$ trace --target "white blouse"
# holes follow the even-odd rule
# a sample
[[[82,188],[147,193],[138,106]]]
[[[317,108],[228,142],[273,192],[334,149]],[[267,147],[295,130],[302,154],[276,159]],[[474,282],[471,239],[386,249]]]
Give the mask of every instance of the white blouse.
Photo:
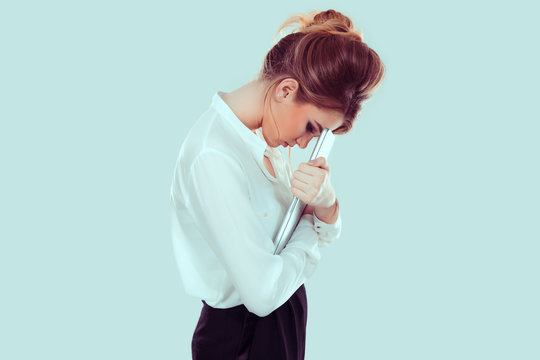
[[[253,132],[241,122],[221,97],[222,92],[218,91],[214,95],[210,106],[193,125],[182,144],[176,163],[171,189],[172,242],[177,264],[185,290],[188,294],[204,300],[209,305],[216,308],[227,308],[242,304],[251,312],[259,316],[266,316],[286,302],[299,287],[313,274],[320,259],[319,248],[329,244],[340,236],[342,223],[340,214],[335,224],[328,224],[309,214],[303,215],[288,244],[279,255],[274,255],[274,237],[293,198],[290,189],[291,172],[278,148],[272,148],[267,145],[259,130]],[[276,177],[272,176],[264,165],[263,158],[265,154],[271,161]]]

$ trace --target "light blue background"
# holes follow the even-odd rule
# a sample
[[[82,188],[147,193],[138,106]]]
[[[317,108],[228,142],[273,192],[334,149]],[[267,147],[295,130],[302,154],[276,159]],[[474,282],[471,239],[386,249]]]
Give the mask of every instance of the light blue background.
[[[540,150],[538,12],[533,1],[309,1],[250,2],[106,1],[19,1],[0,4],[0,75],[1,237],[0,359],[189,359],[192,336],[202,302],[185,294],[175,264],[170,236],[169,192],[175,160],[188,128],[209,105],[215,91],[231,91],[255,77],[277,28],[291,13],[332,8],[349,16],[383,60],[388,72],[381,87],[365,105],[352,132],[337,139],[330,161],[333,184],[340,199],[344,227],[341,239],[325,250],[318,270],[306,285],[309,303],[307,359],[431,360],[460,359],[540,359],[539,263],[540,219]],[[296,162],[307,155],[295,149]]]

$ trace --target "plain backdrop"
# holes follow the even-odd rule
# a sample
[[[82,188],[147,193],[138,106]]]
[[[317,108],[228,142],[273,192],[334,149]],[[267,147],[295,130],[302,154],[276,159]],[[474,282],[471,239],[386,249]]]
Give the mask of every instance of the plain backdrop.
[[[540,359],[539,261],[540,249],[540,150],[538,12],[534,1],[247,1],[243,2],[117,1],[4,1],[0,6],[0,242],[0,359],[101,359],[190,359],[190,342],[203,303],[185,294],[172,252],[169,207],[169,193],[175,161],[186,132],[208,106],[215,91],[233,91],[256,76],[277,28],[292,13],[331,9],[345,13],[364,34],[364,41],[378,52],[388,70],[382,86],[366,104],[349,134],[338,137],[329,160],[333,184],[341,204],[343,231],[340,240],[322,251],[321,265],[306,285],[309,306],[306,359],[431,360]],[[296,162],[305,160],[308,154],[297,147],[292,153]]]

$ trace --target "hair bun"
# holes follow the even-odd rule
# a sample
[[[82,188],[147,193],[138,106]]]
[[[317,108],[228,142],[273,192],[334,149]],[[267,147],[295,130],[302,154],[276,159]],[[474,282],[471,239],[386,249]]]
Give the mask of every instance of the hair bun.
[[[332,9],[324,11],[315,10],[304,14],[297,13],[291,16],[281,25],[276,33],[276,35],[286,28],[292,28],[292,32],[310,33],[319,31],[323,31],[331,33],[345,33],[362,41],[362,33],[354,30],[354,26],[350,18],[339,12]]]
[[[331,9],[322,12],[318,12],[314,15],[312,20],[305,27],[306,29],[313,26],[318,25],[329,25],[334,26],[335,30],[343,32],[348,32],[353,29],[353,25],[350,19],[346,16],[341,13]]]

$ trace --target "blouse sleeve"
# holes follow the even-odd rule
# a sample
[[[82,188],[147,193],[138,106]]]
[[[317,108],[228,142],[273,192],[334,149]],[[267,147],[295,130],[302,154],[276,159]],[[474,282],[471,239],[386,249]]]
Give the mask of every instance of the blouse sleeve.
[[[293,197],[290,189],[291,187],[291,180],[293,176],[291,168],[286,163],[281,153],[278,149],[268,147],[265,152],[272,164],[276,173],[278,186],[277,193],[280,197],[286,201],[292,201]],[[313,215],[311,224],[318,236],[319,241],[318,242],[319,247],[325,247],[332,243],[339,238],[341,234],[342,222],[340,212],[338,212],[338,217],[333,224],[328,224],[319,219],[314,213]],[[264,139],[258,128],[257,130],[257,135]]]
[[[245,174],[239,162],[223,153],[208,149],[197,156],[189,171],[186,183],[186,191],[189,209],[199,230],[226,270],[245,305],[249,311],[261,317],[269,314],[288,300],[292,295],[313,273],[320,259],[317,234],[313,229],[313,221],[310,215],[303,215],[289,242],[280,254],[274,255],[274,243],[255,214],[250,202],[249,188]]]

